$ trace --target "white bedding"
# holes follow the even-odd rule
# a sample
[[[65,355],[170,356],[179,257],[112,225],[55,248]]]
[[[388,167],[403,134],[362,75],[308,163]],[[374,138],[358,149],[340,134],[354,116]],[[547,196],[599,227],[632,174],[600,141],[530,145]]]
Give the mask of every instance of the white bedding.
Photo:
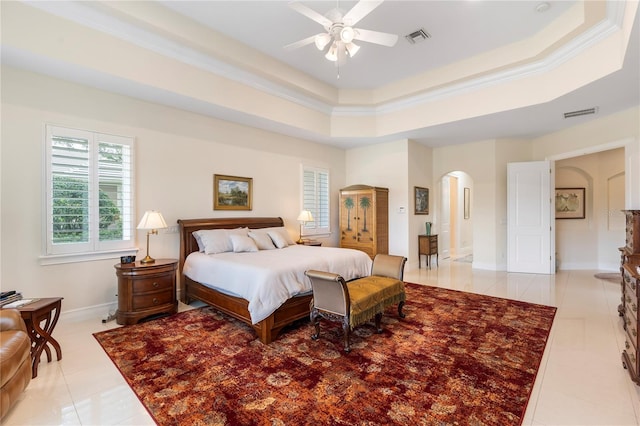
[[[200,252],[190,253],[186,259],[183,270],[186,277],[227,294],[243,298],[249,302],[248,307],[251,319],[254,324],[266,318],[291,297],[311,291],[311,282],[304,274],[306,270],[313,269],[337,273],[347,280],[370,275],[372,262],[368,255],[358,250],[340,248],[293,245],[280,249],[238,253],[228,252],[208,255]]]

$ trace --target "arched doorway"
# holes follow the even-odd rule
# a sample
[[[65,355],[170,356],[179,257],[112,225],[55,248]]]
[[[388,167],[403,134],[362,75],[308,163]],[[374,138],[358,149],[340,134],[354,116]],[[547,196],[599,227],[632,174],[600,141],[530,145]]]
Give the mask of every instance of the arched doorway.
[[[462,171],[452,171],[443,176],[440,180],[440,203],[439,250],[440,257],[444,259],[450,258],[454,260],[463,259],[471,261],[473,253],[473,225],[472,216],[473,194],[473,180],[470,175]]]

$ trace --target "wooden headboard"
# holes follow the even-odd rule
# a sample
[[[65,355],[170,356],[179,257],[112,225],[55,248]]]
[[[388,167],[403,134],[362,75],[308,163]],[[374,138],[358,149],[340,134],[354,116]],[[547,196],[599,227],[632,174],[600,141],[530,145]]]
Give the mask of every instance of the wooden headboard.
[[[256,218],[250,217],[239,217],[237,218],[216,218],[194,219],[179,219],[178,222],[180,230],[180,247],[179,270],[181,280],[184,281],[183,272],[184,261],[189,254],[199,250],[198,244],[192,234],[195,231],[209,229],[232,229],[240,227],[247,227],[252,229],[284,226],[283,218],[277,217]]]

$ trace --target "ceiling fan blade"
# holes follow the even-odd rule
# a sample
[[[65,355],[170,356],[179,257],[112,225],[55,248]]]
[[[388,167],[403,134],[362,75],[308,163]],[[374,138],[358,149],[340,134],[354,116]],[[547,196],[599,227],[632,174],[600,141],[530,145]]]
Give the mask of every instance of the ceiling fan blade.
[[[362,41],[391,47],[395,45],[398,39],[398,36],[394,34],[386,33],[375,31],[367,30],[357,28],[359,29],[355,29],[355,34],[354,39]]]
[[[333,22],[324,16],[319,13],[300,3],[294,1],[294,2],[289,3],[289,7],[303,15],[307,17],[320,24],[326,28],[330,28]]]
[[[284,49],[291,50],[299,48],[315,42],[315,38],[320,34],[317,34],[298,41],[284,46]]]
[[[384,0],[367,1],[369,0],[361,0],[348,12],[347,12],[343,19],[344,24],[350,26],[355,25],[362,19],[366,16],[381,4]]]

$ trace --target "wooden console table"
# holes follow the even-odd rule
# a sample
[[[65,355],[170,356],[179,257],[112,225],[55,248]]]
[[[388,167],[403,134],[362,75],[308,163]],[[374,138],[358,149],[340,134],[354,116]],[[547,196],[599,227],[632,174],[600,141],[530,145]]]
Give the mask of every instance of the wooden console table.
[[[431,269],[431,256],[434,255],[436,256],[436,266],[438,266],[438,237],[436,233],[432,235],[418,235],[419,257],[418,255],[419,263],[419,269],[421,266],[421,255],[426,255],[426,264],[429,269]]]
[[[16,308],[20,313],[25,323],[32,345],[31,349],[32,365],[32,378],[37,377],[37,371],[43,349],[47,355],[47,361],[51,363],[52,355],[48,343],[55,349],[58,361],[62,359],[61,347],[57,341],[52,337],[52,333],[60,316],[62,296],[53,298],[41,298],[31,303]]]

